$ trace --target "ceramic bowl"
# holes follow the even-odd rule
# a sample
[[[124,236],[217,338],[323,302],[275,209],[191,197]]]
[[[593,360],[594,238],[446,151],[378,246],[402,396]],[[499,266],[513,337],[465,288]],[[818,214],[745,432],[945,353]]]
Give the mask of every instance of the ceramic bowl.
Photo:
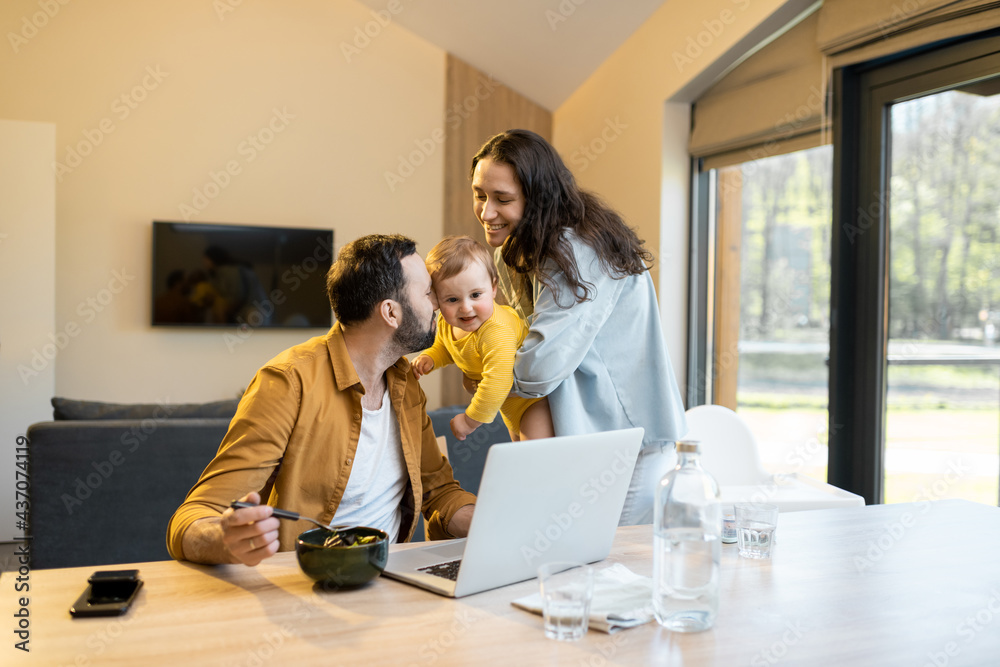
[[[380,575],[384,569],[388,558],[388,535],[379,529],[359,526],[336,532],[345,536],[353,534],[358,537],[373,535],[378,539],[365,545],[324,547],[324,542],[333,532],[323,528],[316,528],[306,531],[299,535],[296,544],[296,553],[300,567],[307,576],[326,585],[337,587],[350,587],[364,584]]]

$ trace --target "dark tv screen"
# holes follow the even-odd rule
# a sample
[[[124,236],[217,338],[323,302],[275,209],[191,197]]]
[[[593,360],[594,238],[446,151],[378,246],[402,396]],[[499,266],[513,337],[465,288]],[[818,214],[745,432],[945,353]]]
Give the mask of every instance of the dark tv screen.
[[[167,326],[216,327],[245,326],[253,328],[329,328],[332,323],[332,314],[325,291],[325,278],[333,259],[333,230],[319,229],[251,226],[153,221],[153,291],[152,324]]]

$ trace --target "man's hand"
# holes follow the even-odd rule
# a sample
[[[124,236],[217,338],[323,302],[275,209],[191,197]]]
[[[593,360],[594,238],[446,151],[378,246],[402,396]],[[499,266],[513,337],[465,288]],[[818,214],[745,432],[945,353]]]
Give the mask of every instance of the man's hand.
[[[220,525],[222,532],[222,542],[235,561],[250,566],[255,566],[278,551],[278,527],[281,521],[272,515],[272,508],[267,506],[237,509],[227,508],[220,517]],[[258,493],[252,492],[239,499],[259,505],[260,497]]]
[[[455,416],[450,423],[453,433],[458,440],[464,441],[466,437],[483,424],[469,417],[463,412]]]
[[[462,507],[456,511],[447,527],[447,532],[456,537],[466,537],[470,526],[475,505],[470,504]]]
[[[478,389],[479,381],[471,378],[463,374],[463,387],[469,394],[474,395]]]
[[[434,366],[433,360],[427,354],[421,354],[411,363],[414,375],[418,379],[430,372]]]

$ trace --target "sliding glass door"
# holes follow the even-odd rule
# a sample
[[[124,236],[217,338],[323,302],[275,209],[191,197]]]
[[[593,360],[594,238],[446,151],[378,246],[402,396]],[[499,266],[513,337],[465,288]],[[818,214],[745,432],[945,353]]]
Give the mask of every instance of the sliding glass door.
[[[889,179],[891,194],[889,210],[888,358],[884,472],[884,502],[911,501],[925,496],[958,497],[996,505],[1000,479],[1000,259],[1000,76],[890,105],[889,111]]]
[[[1000,38],[991,36],[928,52],[887,65],[859,67],[840,72],[836,79],[834,220],[831,361],[831,431],[830,481],[866,496],[868,502],[896,502],[957,497],[997,505],[1000,491],[1000,128]]]
[[[715,301],[711,357],[707,359],[710,402],[735,409],[754,433],[765,469],[774,473],[802,473],[825,481],[827,457],[829,308],[832,146],[825,145],[718,168],[709,173],[715,183],[712,207],[715,239],[713,280]]]

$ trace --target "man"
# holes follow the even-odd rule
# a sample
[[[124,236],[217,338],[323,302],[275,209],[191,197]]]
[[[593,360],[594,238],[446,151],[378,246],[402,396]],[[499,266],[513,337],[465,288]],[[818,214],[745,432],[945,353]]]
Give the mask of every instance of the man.
[[[227,507],[236,497],[257,504],[263,496],[271,504],[337,524],[368,524],[388,531],[392,540],[412,537],[417,512],[423,510],[432,539],[466,536],[476,498],[459,487],[446,460],[441,457],[425,407],[426,399],[402,355],[428,347],[434,340],[436,303],[428,273],[411,240],[401,236],[372,235],[358,239],[342,248],[327,277],[327,292],[338,323],[327,333],[284,351],[260,369],[246,391],[217,454],[169,522],[168,547],[171,557],[203,563],[257,564],[278,551],[292,550],[304,524],[277,520],[268,505],[236,510]]]

